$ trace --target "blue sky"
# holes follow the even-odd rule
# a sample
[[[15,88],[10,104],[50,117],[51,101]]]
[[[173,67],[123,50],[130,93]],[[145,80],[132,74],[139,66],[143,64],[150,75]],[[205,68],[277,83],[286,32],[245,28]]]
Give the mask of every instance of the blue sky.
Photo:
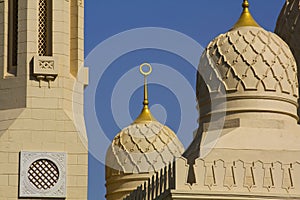
[[[122,32],[132,29],[146,27],[156,27],[165,28],[177,31],[186,35],[196,41],[204,47],[216,36],[229,30],[234,24],[240,16],[242,0],[229,0],[225,1],[217,0],[154,0],[150,1],[140,0],[85,0],[85,56],[88,57],[91,51],[99,44],[107,40],[111,37]],[[171,66],[186,78],[187,82],[195,88],[195,72],[188,62],[172,53],[160,50],[147,48],[147,49],[130,52],[116,59],[108,66],[98,66],[101,67],[106,67],[106,71],[98,83],[89,83],[92,84],[98,84],[97,91],[95,98],[96,106],[97,118],[107,137],[111,140],[124,127],[120,127],[113,118],[111,109],[112,93],[117,81],[121,79],[122,75],[130,70],[130,66],[136,66],[145,61],[160,63],[164,65]],[[151,99],[154,104],[161,104],[164,108],[158,106],[152,109],[163,110],[166,115],[160,119],[165,120],[167,125],[171,127],[176,132],[179,128],[178,124],[182,113],[178,107],[180,107],[180,100],[176,99],[176,94],[166,86],[162,86],[158,84],[152,84],[149,87],[152,93]],[[281,8],[285,1],[283,0],[250,0],[251,10],[252,14],[258,23],[267,30],[273,31]],[[100,200],[104,199],[105,191],[105,173],[103,164],[95,156],[89,155],[89,200]],[[142,88],[138,87],[132,94],[127,107],[133,119],[137,116],[141,108]],[[123,45],[122,41],[116,46],[106,50],[108,54],[116,52],[115,48],[119,48]],[[96,145],[100,141],[95,140],[89,135],[90,145]],[[101,54],[98,59],[100,64],[102,59]],[[88,104],[90,100],[86,98],[85,100]],[[199,50],[199,59],[202,52]],[[121,69],[120,66],[128,66]],[[99,152],[100,155],[106,152]],[[192,132],[187,134],[192,135]]]

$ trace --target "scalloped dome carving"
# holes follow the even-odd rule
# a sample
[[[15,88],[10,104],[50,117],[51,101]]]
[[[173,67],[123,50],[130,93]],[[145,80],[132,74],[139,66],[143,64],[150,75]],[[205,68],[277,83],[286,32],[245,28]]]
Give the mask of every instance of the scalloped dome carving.
[[[120,170],[125,173],[138,173],[158,171],[166,166],[176,158],[180,157],[184,150],[182,143],[179,140],[174,132],[168,127],[163,125],[156,121],[150,121],[142,123],[135,123],[123,129],[114,139],[111,146],[110,152],[113,156],[108,156],[107,165],[114,169]]]
[[[209,44],[205,51],[204,55],[214,66],[219,72],[219,77],[225,86],[227,91],[238,91],[257,90],[261,87],[263,87],[265,91],[275,91],[278,93],[283,93],[288,94],[294,97],[293,99],[298,96],[297,66],[294,58],[287,44],[275,34],[267,31],[259,27],[241,27],[220,35]]]

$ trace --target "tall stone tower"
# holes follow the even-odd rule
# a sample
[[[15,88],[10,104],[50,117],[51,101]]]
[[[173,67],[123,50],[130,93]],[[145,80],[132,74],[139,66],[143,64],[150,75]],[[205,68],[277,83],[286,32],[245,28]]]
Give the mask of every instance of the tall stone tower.
[[[87,141],[83,113],[83,90],[87,82],[87,70],[82,67],[84,58],[83,51],[83,0],[5,0],[0,2],[0,199],[36,198],[40,199],[47,198],[87,199],[87,184],[88,158]]]

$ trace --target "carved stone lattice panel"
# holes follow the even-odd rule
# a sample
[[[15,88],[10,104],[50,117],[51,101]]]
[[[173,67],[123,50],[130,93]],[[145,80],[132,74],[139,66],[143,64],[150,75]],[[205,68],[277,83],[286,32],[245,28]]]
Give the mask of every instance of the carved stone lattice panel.
[[[62,153],[38,152],[21,152],[20,157],[20,180],[19,195],[20,197],[39,198],[66,198],[66,153]]]
[[[45,159],[40,159],[31,164],[28,170],[28,178],[31,183],[38,189],[42,189],[46,190],[52,188],[58,182],[59,176],[59,172],[58,168],[52,161]]]
[[[35,56],[34,58],[34,62],[33,71],[34,75],[57,75],[58,73],[57,62],[55,58],[56,57],[48,56]]]
[[[46,55],[47,43],[47,6],[47,0],[39,0],[39,19],[38,36],[38,52],[40,56],[42,56]]]

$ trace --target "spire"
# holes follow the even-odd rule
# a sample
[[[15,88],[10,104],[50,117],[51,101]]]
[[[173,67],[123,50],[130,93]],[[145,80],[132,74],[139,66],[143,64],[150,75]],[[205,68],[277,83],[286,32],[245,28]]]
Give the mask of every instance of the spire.
[[[152,115],[150,111],[148,106],[149,104],[148,98],[148,94],[147,77],[151,74],[152,70],[152,66],[148,63],[144,63],[140,65],[140,72],[144,77],[144,99],[143,104],[144,106],[141,113],[140,114],[134,122],[135,123],[139,123],[149,121],[156,121],[156,120]],[[145,66],[146,67],[148,68],[148,71],[144,71]]]
[[[257,23],[253,18],[249,10],[249,4],[248,0],[244,0],[243,5],[242,3],[243,11],[239,19],[234,26],[233,29],[245,26],[249,26],[260,27]]]

